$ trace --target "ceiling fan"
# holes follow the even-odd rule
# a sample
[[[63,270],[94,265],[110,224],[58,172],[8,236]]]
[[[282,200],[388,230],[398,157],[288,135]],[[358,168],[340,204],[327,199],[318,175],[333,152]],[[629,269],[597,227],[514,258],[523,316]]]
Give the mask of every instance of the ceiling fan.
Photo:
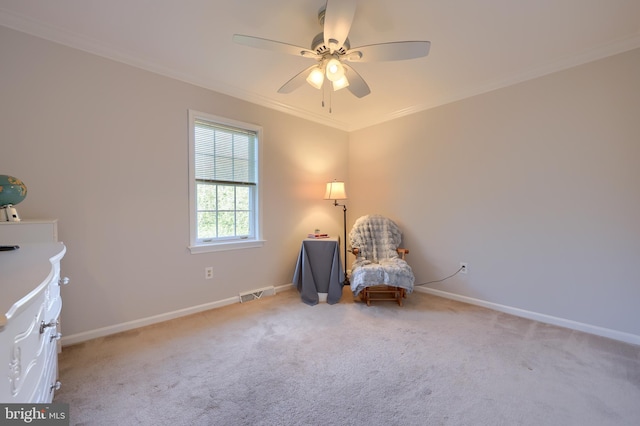
[[[351,48],[348,37],[356,9],[357,0],[327,0],[326,5],[318,12],[318,19],[323,31],[313,38],[310,49],[281,42],[245,35],[235,34],[232,41],[243,45],[314,59],[316,63],[300,72],[284,84],[277,92],[285,94],[292,92],[307,82],[316,89],[321,89],[326,79],[330,82],[334,91],[346,88],[359,99],[372,93],[364,79],[348,63],[407,60],[427,56],[430,48],[430,41],[404,41],[383,43]]]

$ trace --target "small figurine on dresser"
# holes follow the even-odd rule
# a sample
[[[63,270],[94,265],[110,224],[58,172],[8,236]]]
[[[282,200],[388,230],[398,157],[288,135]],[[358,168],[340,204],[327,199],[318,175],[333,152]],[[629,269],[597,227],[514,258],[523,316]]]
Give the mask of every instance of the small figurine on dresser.
[[[18,213],[14,206],[25,199],[27,192],[26,185],[20,180],[14,177],[7,175],[0,175],[0,221],[11,222],[19,222],[20,220]]]

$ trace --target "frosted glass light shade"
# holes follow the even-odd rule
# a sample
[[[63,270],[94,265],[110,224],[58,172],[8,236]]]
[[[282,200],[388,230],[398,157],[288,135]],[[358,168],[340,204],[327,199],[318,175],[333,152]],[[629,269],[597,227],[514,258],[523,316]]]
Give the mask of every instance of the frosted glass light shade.
[[[326,75],[329,80],[333,82],[337,81],[344,77],[345,71],[343,66],[339,60],[334,57],[327,62],[326,67]]]
[[[324,74],[321,68],[319,67],[315,67],[309,74],[306,80],[309,84],[317,89],[321,89],[324,81]]]
[[[346,76],[343,76],[342,78],[336,81],[332,82],[333,90],[337,91],[344,88],[349,86],[349,82]]]
[[[333,181],[326,184],[326,191],[323,199],[330,200],[340,200],[347,199],[344,182],[338,181]]]

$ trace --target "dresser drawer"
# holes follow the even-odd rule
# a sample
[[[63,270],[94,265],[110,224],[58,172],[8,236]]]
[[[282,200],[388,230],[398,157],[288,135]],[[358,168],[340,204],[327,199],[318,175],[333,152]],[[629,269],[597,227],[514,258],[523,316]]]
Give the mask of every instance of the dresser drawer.
[[[45,338],[48,343],[45,344],[44,363],[44,369],[31,401],[35,403],[50,403],[53,399],[55,391],[59,386],[58,377],[57,359],[58,355],[57,350],[58,331],[57,327],[49,328],[45,333]]]
[[[46,305],[45,322],[58,319],[60,315],[62,304],[60,294],[61,281],[60,272],[60,264],[58,263],[53,265],[53,274],[45,293],[45,303]]]
[[[8,392],[11,400],[2,402],[25,401],[32,401],[34,397],[41,378],[45,371],[46,357],[49,347],[49,331],[45,329],[40,332],[46,317],[45,288],[33,296],[29,304],[24,307],[22,312],[12,320],[10,329],[5,331],[5,340],[9,349],[9,358],[7,375],[9,387]]]

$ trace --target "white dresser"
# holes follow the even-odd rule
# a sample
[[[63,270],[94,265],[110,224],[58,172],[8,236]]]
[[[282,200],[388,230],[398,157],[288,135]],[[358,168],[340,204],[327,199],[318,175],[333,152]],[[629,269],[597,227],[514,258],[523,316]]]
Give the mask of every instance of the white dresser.
[[[21,248],[11,251],[0,251],[0,403],[50,403],[56,390],[60,385],[57,378],[58,341],[61,337],[58,324],[62,305],[60,286],[69,280],[60,276],[60,263],[67,249],[61,242],[53,241],[57,238],[56,221],[36,222],[36,229],[32,228],[29,221],[0,225],[0,245],[18,244]]]

